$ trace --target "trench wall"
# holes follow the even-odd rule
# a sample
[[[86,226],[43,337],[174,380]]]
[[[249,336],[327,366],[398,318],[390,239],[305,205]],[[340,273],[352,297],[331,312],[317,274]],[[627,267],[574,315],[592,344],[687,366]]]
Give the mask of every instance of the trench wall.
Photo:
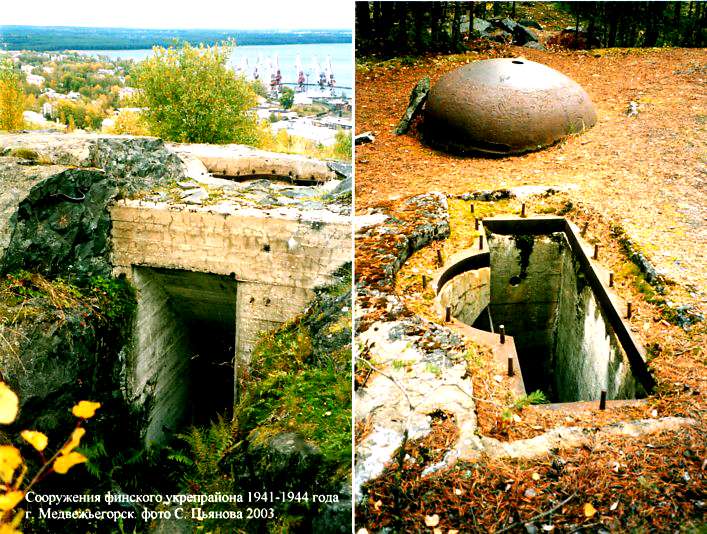
[[[503,323],[508,334],[514,337],[519,353],[524,380],[529,393],[538,383],[544,382],[551,388],[553,400],[560,402],[598,399],[602,389],[607,389],[609,399],[634,398],[640,391],[621,346],[607,322],[578,262],[574,259],[568,242],[561,232],[550,235],[518,236],[491,234],[489,240],[491,259],[491,313],[495,327]],[[525,249],[527,258],[524,268],[521,249]],[[528,240],[532,240],[532,249],[527,256]],[[516,276],[515,285],[510,282]]]
[[[127,363],[128,370],[127,377],[131,401],[147,408],[147,424],[144,437],[146,444],[160,442],[166,430],[175,430],[184,419],[190,391],[189,376],[189,342],[185,329],[168,304],[169,298],[162,286],[154,276],[144,269],[135,269],[133,281],[139,293],[139,303],[136,314],[134,346]]]
[[[602,388],[607,390],[608,399],[619,399],[636,398],[639,387],[631,371],[630,366],[617,338],[603,316],[599,305],[591,289],[587,284],[578,264],[569,254],[563,257],[562,278],[554,351],[553,368],[555,372],[553,383],[559,402],[599,399]]]
[[[557,324],[562,274],[562,257],[570,252],[557,236],[520,236],[526,247],[532,241],[532,250],[525,261],[522,256],[519,241],[512,236],[491,233],[488,240],[491,257],[491,314],[495,330],[502,323],[505,327],[506,333],[514,337],[526,386],[531,390],[536,389],[552,371],[551,353]],[[516,278],[517,286],[511,283],[512,278]]]

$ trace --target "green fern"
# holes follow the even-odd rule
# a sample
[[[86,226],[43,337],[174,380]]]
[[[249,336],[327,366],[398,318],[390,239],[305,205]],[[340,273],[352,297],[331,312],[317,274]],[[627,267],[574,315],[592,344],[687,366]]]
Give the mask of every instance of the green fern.
[[[549,402],[544,392],[537,390],[523,396],[516,400],[513,406],[515,410],[521,410],[529,405],[548,404]]]

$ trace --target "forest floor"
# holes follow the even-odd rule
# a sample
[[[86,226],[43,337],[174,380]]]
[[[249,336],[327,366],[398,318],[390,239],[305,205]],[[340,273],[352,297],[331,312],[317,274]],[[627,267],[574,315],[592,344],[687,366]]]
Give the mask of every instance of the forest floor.
[[[360,64],[357,68],[356,132],[372,131],[376,137],[375,143],[356,146],[356,208],[359,215],[382,201],[395,202],[420,193],[434,190],[452,194],[525,185],[577,186],[571,196],[597,210],[607,218],[619,223],[662,273],[690,289],[682,298],[704,311],[707,274],[707,203],[704,198],[707,179],[707,99],[704,95],[707,78],[707,51],[703,49],[624,49],[546,52],[511,46],[497,46],[485,52]],[[452,156],[424,145],[415,126],[408,135],[396,136],[393,131],[408,102],[408,95],[418,80],[429,75],[433,84],[441,75],[471,61],[493,57],[514,57],[520,55],[558,70],[578,82],[588,92],[597,109],[598,121],[594,128],[544,150],[520,156],[493,158]],[[626,113],[630,102],[638,102],[638,117],[628,117]]]
[[[707,76],[707,51],[703,49],[620,49],[581,51],[538,51],[513,46],[491,45],[484,50],[455,55],[358,62],[356,84],[356,131],[373,131],[375,142],[356,147],[356,207],[358,215],[380,210],[394,215],[406,198],[435,190],[449,195],[451,224],[469,209],[453,198],[465,193],[527,185],[559,186],[568,189],[554,200],[527,200],[529,214],[560,212],[569,205],[567,216],[577,224],[590,223],[586,239],[603,247],[600,262],[617,273],[616,291],[639,310],[631,323],[633,332],[650,351],[650,364],[660,386],[645,406],[614,413],[611,420],[662,415],[690,416],[701,424],[685,432],[635,440],[621,439],[598,448],[583,448],[557,458],[525,462],[483,461],[474,465],[461,463],[426,479],[394,463],[368,489],[368,503],[357,510],[358,523],[374,529],[387,526],[408,531],[495,531],[517,520],[510,530],[528,532],[543,530],[580,531],[676,530],[684,525],[704,526],[705,486],[705,394],[707,390],[705,321],[684,329],[668,321],[637,272],[627,267],[627,257],[611,228],[619,227],[669,282],[665,296],[668,302],[688,305],[704,316],[707,302],[707,202],[704,195],[707,182],[707,99],[704,95]],[[443,74],[476,59],[522,56],[560,71],[585,87],[597,109],[598,122],[592,129],[543,150],[519,156],[494,158],[453,156],[423,145],[416,123],[406,136],[392,133],[418,80],[428,75],[433,83]],[[467,245],[453,226],[450,239],[414,254],[398,275],[397,291],[412,312],[426,316],[416,273],[434,270],[437,247],[447,257]],[[512,426],[506,440],[532,436],[560,423],[592,427],[608,420],[595,410],[573,414],[525,409],[522,424]],[[451,438],[444,424],[423,442],[412,444],[408,453],[414,456],[414,447],[440,451]],[[520,201],[485,203],[480,216],[519,211]],[[478,410],[480,430],[489,435],[497,415]],[[358,273],[377,260],[357,253],[356,268]],[[638,116],[627,117],[629,102],[638,103]],[[474,383],[480,397],[492,393]],[[530,527],[523,523],[541,513]],[[566,507],[554,506],[569,497]]]

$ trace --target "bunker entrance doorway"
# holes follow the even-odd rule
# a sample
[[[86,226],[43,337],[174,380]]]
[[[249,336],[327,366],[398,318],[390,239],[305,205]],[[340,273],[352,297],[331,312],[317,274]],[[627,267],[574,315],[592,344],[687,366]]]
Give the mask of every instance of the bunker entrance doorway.
[[[550,402],[568,402],[598,400],[602,390],[607,390],[608,399],[631,399],[645,396],[646,386],[649,390],[653,384],[639,349],[629,334],[613,301],[609,298],[596,270],[590,263],[575,234],[564,219],[554,218],[550,220],[484,220],[489,253],[490,282],[488,307],[481,312],[472,325],[477,328],[498,333],[500,325],[504,325],[505,333],[513,337],[526,393],[541,390]]]
[[[147,380],[153,383],[154,398],[147,435],[156,437],[170,434],[187,424],[203,425],[216,418],[218,414],[230,417],[233,405],[236,309],[237,282],[228,276],[187,271],[156,268],[134,267],[133,272],[138,295],[137,339],[138,343],[138,373],[145,372]]]

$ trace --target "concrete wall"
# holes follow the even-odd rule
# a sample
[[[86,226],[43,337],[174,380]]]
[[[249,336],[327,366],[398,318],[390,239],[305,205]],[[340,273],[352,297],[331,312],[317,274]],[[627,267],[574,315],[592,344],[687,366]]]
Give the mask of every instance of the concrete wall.
[[[230,275],[238,281],[239,296],[236,315],[237,351],[240,361],[247,361],[254,340],[261,331],[269,329],[297,315],[313,296],[312,289],[330,281],[331,273],[350,260],[351,234],[349,217],[329,214],[324,218],[300,219],[285,210],[287,217],[258,210],[240,210],[234,213],[215,213],[204,210],[191,211],[159,206],[141,206],[135,201],[118,203],[111,209],[112,221],[113,262],[116,272],[130,274],[132,265],[138,265]]]
[[[133,376],[129,395],[142,403],[157,403],[151,409],[151,419],[169,425],[178,418],[176,405],[184,401],[184,387],[173,379],[173,374],[182,372],[185,368],[177,362],[181,349],[154,342],[155,331],[162,327],[165,339],[173,333],[175,345],[182,342],[170,324],[169,311],[162,314],[154,311],[164,300],[163,295],[149,285],[135,266],[218,274],[230,277],[238,288],[235,306],[235,372],[238,377],[247,365],[255,342],[262,332],[273,329],[301,312],[313,296],[313,288],[328,283],[336,269],[351,259],[351,218],[326,212],[302,212],[291,209],[267,210],[246,209],[217,212],[204,208],[189,210],[167,205],[143,204],[137,201],[122,201],[111,207],[112,227],[112,258],[115,274],[125,273],[139,288],[137,354],[126,371]],[[148,437],[158,435],[157,424],[148,430]],[[163,400],[158,393],[174,386]],[[149,334],[141,331],[145,326]]]
[[[506,333],[514,337],[526,387],[529,391],[546,388],[546,378],[551,372],[551,357],[556,325],[562,273],[562,257],[569,252],[569,247],[555,236],[522,236],[523,240],[532,240],[532,247],[526,269],[521,268],[521,252],[513,236],[490,233],[488,241],[491,257],[491,315],[496,332],[501,324],[505,326]],[[511,283],[514,277],[517,285]]]
[[[437,297],[440,309],[438,314],[442,316],[446,307],[450,307],[452,316],[471,326],[490,302],[490,268],[485,267],[462,273],[448,281],[442,288]]]
[[[132,274],[139,298],[135,328],[134,346],[127,363],[127,384],[131,402],[144,406],[148,409],[148,419],[144,438],[146,443],[159,442],[163,439],[166,429],[177,429],[187,415],[190,388],[189,377],[189,343],[186,329],[168,304],[168,296],[155,276],[145,269],[135,269]]]
[[[555,373],[553,378],[554,388],[559,401],[598,400],[602,389],[607,389],[608,399],[619,399],[634,398],[636,394],[636,381],[631,373],[630,366],[616,337],[604,318],[592,290],[584,281],[579,265],[569,254],[563,258],[563,272],[555,343],[553,368]]]
[[[503,323],[508,334],[514,336],[527,392],[540,388],[550,393],[553,401],[562,402],[599,399],[601,389],[607,388],[609,399],[634,398],[637,392],[636,381],[631,372],[629,363],[610,327],[604,318],[592,290],[585,281],[579,263],[574,259],[568,242],[562,233],[521,237],[527,247],[528,240],[532,238],[532,248],[526,265],[521,269],[521,249],[518,238],[510,235],[491,234],[489,238],[491,273],[491,313],[496,330]]]

